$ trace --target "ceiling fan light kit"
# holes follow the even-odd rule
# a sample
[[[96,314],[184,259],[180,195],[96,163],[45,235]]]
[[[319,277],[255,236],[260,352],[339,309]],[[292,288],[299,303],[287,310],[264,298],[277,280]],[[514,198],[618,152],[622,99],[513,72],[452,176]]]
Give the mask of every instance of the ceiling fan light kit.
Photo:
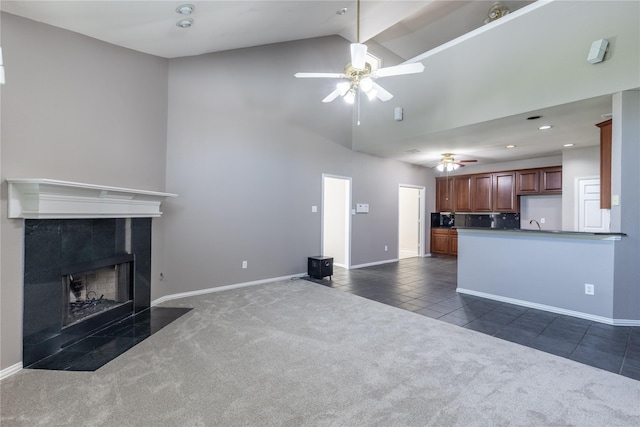
[[[343,97],[344,101],[350,104],[355,102],[358,91],[364,92],[370,101],[377,99],[387,101],[394,96],[374,81],[376,78],[424,72],[424,66],[421,62],[399,65],[375,70],[367,60],[368,49],[366,45],[360,43],[359,29],[360,23],[360,0],[358,0],[357,15],[357,42],[350,45],[351,62],[345,66],[344,73],[296,73],[295,78],[336,78],[344,80],[336,84],[336,89],[321,101],[325,103],[331,102],[339,96]]]
[[[450,172],[464,166],[462,163],[466,163],[477,162],[477,160],[472,159],[468,160],[464,160],[456,161],[454,158],[452,153],[443,153],[442,158],[440,162],[436,167],[437,170],[441,172],[445,171]]]

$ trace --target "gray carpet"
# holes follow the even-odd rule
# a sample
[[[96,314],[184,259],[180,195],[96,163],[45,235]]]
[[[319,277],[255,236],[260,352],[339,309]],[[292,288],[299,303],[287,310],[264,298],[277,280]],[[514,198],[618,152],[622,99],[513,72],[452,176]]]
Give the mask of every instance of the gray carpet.
[[[640,426],[640,382],[565,359],[332,289],[298,280],[232,290],[169,302],[164,305],[196,308],[94,373],[24,370],[1,382],[1,426],[71,425],[76,426],[504,426]]]

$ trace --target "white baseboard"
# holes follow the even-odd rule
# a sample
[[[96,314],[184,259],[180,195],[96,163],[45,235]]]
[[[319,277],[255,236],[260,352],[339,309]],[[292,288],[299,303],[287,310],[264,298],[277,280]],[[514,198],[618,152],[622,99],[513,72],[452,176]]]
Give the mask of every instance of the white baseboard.
[[[154,300],[151,302],[151,306],[155,306],[164,302],[177,299],[201,295],[211,293],[251,286],[269,283],[284,280],[289,280],[293,278],[298,278],[306,276],[306,273],[301,273],[292,275],[260,280],[235,284],[216,287],[192,291],[167,295]]]
[[[23,362],[19,362],[15,364],[4,369],[0,370],[0,381],[18,372],[23,369]]]
[[[400,260],[396,258],[396,259],[385,260],[376,262],[361,264],[357,265],[353,265],[349,268],[351,269],[355,269],[385,264],[390,263],[397,262]]]
[[[471,295],[479,297],[517,305],[570,316],[607,324],[617,326],[640,326],[640,320],[626,319],[615,319],[594,315],[587,313],[570,310],[542,304],[495,295],[462,288],[458,288],[455,290],[459,293]]]

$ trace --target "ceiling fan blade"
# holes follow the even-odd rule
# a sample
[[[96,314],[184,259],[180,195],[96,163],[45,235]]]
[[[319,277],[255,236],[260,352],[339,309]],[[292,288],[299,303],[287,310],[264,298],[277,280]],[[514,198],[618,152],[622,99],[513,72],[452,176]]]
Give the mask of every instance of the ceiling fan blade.
[[[374,81],[373,85],[373,89],[377,91],[376,93],[376,97],[380,99],[382,101],[387,101],[393,98],[393,95],[389,92],[376,83]]]
[[[351,43],[351,64],[353,68],[361,70],[366,68],[365,67],[367,51],[367,46],[363,44],[359,43]]]
[[[387,67],[378,69],[375,73],[377,77],[385,77],[390,76],[410,74],[417,73],[424,71],[424,66],[420,61],[415,63],[403,64],[395,66]]]
[[[338,89],[336,89],[321,101],[324,103],[332,102],[335,99],[340,95],[340,90]]]
[[[295,74],[296,79],[297,78],[344,78],[345,76],[344,74],[340,73],[324,73],[304,72],[300,72]]]
[[[459,160],[458,162],[462,163],[463,162],[476,162],[479,160],[474,159],[471,159],[467,160]]]

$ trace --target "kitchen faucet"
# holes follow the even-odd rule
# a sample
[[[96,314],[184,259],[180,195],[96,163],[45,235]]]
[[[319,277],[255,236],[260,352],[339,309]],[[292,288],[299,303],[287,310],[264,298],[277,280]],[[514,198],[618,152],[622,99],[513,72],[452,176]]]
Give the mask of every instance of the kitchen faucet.
[[[535,222],[538,228],[538,230],[542,230],[541,229],[540,223],[537,220],[533,219],[531,220],[530,220],[529,224],[531,224]]]

